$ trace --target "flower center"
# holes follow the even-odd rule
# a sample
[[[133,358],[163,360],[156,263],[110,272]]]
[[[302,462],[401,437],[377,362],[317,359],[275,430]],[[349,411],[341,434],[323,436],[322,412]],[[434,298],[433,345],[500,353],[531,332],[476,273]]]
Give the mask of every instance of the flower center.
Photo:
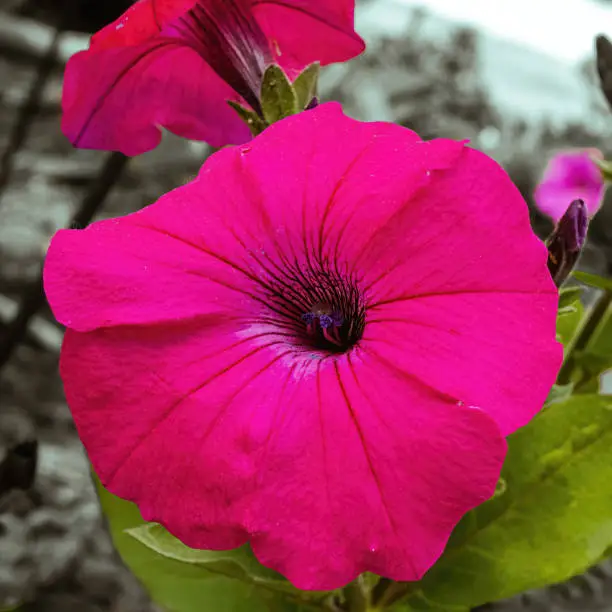
[[[194,7],[171,26],[181,37],[192,45],[214,71],[238,93],[242,96],[255,111],[260,112],[259,98],[262,79],[266,67],[273,59],[268,41],[253,15],[250,0],[199,0]]]
[[[279,326],[290,333],[293,343],[303,347],[329,353],[344,353],[356,345],[363,335],[366,319],[365,301],[355,278],[336,269],[330,270],[309,264],[305,266],[292,265],[284,267],[282,275],[276,273],[270,280],[267,301]]]

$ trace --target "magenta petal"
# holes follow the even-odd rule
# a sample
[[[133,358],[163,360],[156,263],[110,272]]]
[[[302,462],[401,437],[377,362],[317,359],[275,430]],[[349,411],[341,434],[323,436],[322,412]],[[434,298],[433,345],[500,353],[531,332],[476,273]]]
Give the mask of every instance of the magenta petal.
[[[253,10],[258,21],[277,53],[277,59],[284,68],[291,71],[300,69],[313,62],[318,61],[325,65],[336,62],[346,61],[360,54],[365,48],[364,42],[354,29],[354,0],[276,0],[252,0]]]
[[[45,291],[57,319],[69,328],[79,331],[118,325],[145,325],[201,318],[219,322],[239,315],[251,302],[252,290],[245,285],[252,282],[240,266],[240,260],[233,263],[230,249],[235,240],[231,233],[217,228],[213,235],[208,229],[213,220],[204,214],[197,223],[193,218],[186,224],[181,211],[206,207],[194,191],[178,188],[148,208],[120,220],[110,220],[97,223],[84,230],[62,230],[55,235],[48,250],[44,273]],[[172,226],[172,218],[178,218],[183,230]]]
[[[94,467],[109,490],[136,503],[146,519],[160,522],[191,547],[227,549],[249,541],[259,559],[305,589],[336,589],[366,570],[400,580],[417,580],[438,558],[452,529],[465,512],[492,495],[506,448],[502,436],[522,425],[538,410],[559,366],[562,351],[555,338],[557,293],[548,274],[545,248],[531,233],[526,205],[505,173],[493,161],[457,142],[438,140],[426,143],[410,130],[383,123],[365,124],[346,118],[337,104],[326,104],[273,125],[247,145],[224,149],[207,160],[197,179],[133,216],[95,224],[88,230],[61,232],[52,243],[45,270],[45,288],[55,315],[69,327],[60,362],[68,402]],[[321,325],[330,301],[342,314]],[[319,327],[303,315],[319,313]]]
[[[561,218],[573,200],[582,199],[585,203],[590,216],[594,215],[602,204],[605,188],[601,172],[591,157],[603,157],[598,150],[576,150],[559,153],[552,158],[546,168],[542,179],[535,191],[534,198],[539,209],[556,221]]]
[[[506,174],[497,164],[480,153],[466,148],[454,167],[432,174],[433,180],[427,189],[417,193],[410,203],[371,239],[360,257],[377,262],[367,281],[372,301],[372,319],[379,323],[367,327],[367,341],[384,348],[410,372],[426,382],[468,404],[481,407],[494,418],[505,435],[528,422],[541,407],[554,381],[562,359],[562,347],[558,344],[542,340],[554,337],[558,294],[546,266],[547,250],[531,231],[526,204]],[[528,355],[523,349],[527,344],[534,348]]]
[[[194,325],[141,330],[102,330],[88,334],[68,333],[61,357],[68,400],[74,410],[77,427],[103,483],[114,493],[137,502],[145,519],[160,522],[193,548],[231,548],[249,540],[262,563],[281,572],[301,589],[335,589],[367,570],[400,580],[418,580],[439,556],[454,525],[465,512],[492,495],[505,453],[505,443],[493,422],[480,411],[456,405],[455,401],[411,380],[385,361],[356,358],[306,364],[292,358],[291,350],[277,348],[274,337],[235,342],[225,329]],[[69,374],[77,368],[84,374],[79,378]]]
[[[198,0],[138,0],[118,19],[101,30],[92,37],[91,48],[98,50],[120,46],[137,45],[157,35],[169,23],[186,12],[195,4]]]
[[[242,143],[250,139],[249,129],[226,103],[228,99],[239,99],[238,95],[210,68],[194,50],[173,39],[156,38],[137,46],[128,46],[102,50],[84,51],[73,56],[68,63],[64,81],[62,130],[75,146],[119,151],[127,155],[136,155],[154,148],[161,140],[161,126],[182,137],[205,141],[214,146]]]

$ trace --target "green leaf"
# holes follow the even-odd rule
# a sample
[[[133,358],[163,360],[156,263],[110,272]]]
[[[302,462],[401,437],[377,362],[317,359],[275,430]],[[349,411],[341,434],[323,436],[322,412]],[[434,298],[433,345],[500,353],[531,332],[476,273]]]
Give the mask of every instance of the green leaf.
[[[224,575],[271,590],[290,594],[298,598],[311,599],[325,597],[328,593],[318,592],[303,593],[294,587],[278,573],[261,565],[256,559],[249,546],[227,551],[212,551],[191,549],[167,531],[163,526],[153,523],[148,523],[125,531],[149,548],[162,556],[182,562],[201,566],[212,572]]]
[[[591,158],[594,163],[599,167],[603,180],[608,182],[612,181],[612,161],[602,160],[598,158],[593,156]]]
[[[320,68],[320,62],[315,62],[306,67],[295,80],[293,85],[297,98],[297,103],[299,110],[304,110],[316,95]]]
[[[310,595],[296,590],[298,596],[277,593],[270,589],[259,573],[253,577],[249,573],[253,568],[249,554],[242,550],[234,556],[235,551],[219,554],[230,559],[223,561],[219,558],[213,563],[187,561],[187,552],[168,539],[176,540],[169,534],[163,536],[159,530],[149,529],[135,505],[111,494],[95,479],[103,511],[108,520],[113,542],[124,561],[148,590],[153,600],[169,612],[304,612],[312,608],[308,601],[302,602],[297,598]],[[270,572],[265,567],[257,572]],[[165,554],[155,551],[155,545]]]
[[[605,311],[585,349],[581,351],[573,351],[572,358],[574,363],[572,378],[575,383],[575,392],[582,393],[598,392],[600,388],[600,380],[602,375],[612,369],[612,306],[609,306]]]
[[[609,347],[609,352],[605,354],[600,354],[590,351],[574,352],[574,358],[577,366],[581,369],[583,374],[581,378],[589,377],[590,378],[595,377],[612,368],[612,343]]]
[[[414,609],[419,597],[439,606],[464,606],[470,608],[564,580],[584,571],[600,559],[612,542],[612,396],[582,395],[573,397],[540,414],[529,424],[510,437],[508,456],[502,474],[507,484],[506,492],[480,506],[466,516],[454,534],[444,554],[405,601]]]
[[[612,291],[612,279],[607,278],[594,274],[582,271],[574,271],[572,274],[574,278],[584,284],[592,287],[609,291]]]
[[[597,355],[604,355],[608,360],[612,359],[612,307],[608,307],[604,315],[598,325],[592,338],[588,344],[587,348],[588,352]]]
[[[557,338],[563,345],[566,350],[577,332],[584,314],[584,307],[578,298],[570,302],[564,299],[564,304],[561,308],[561,298],[560,301],[560,306],[557,319]]]
[[[243,121],[247,124],[253,136],[257,136],[261,133],[268,127],[265,121],[254,111],[245,107],[239,103],[228,99],[227,104],[235,110]]]
[[[562,288],[559,293],[559,302],[558,306],[559,310],[563,310],[564,308],[574,306],[576,302],[579,302],[583,291],[583,287],[577,286],[571,286]]]
[[[388,609],[392,612],[470,612],[470,608],[465,606],[439,605],[429,601],[421,595],[415,594],[410,603],[404,602],[394,605]]]
[[[574,383],[568,383],[570,384],[562,385],[554,384],[546,400],[545,404],[547,405],[564,401],[570,397],[574,389]]]
[[[297,94],[287,76],[280,66],[273,64],[266,69],[263,78],[261,92],[261,102],[263,115],[268,124],[272,124],[299,111]]]

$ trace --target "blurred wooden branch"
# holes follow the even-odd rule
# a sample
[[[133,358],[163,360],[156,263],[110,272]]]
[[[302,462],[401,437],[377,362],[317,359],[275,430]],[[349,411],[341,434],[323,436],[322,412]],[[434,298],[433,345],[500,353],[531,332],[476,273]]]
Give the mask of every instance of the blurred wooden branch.
[[[39,311],[46,301],[43,286],[42,266],[37,279],[24,289],[16,312],[0,335],[0,369],[8,362],[16,348],[27,334],[30,323],[36,319]],[[120,153],[113,153],[108,155],[97,177],[90,185],[68,227],[75,228],[85,228],[101,209],[109,193],[119,180],[129,159]]]
[[[35,316],[30,323],[28,330],[29,337],[37,344],[47,351],[54,353],[59,353],[63,336],[62,332],[57,326],[40,316]],[[0,293],[0,324],[7,324],[15,318],[17,314],[19,306],[17,301]]]
[[[24,56],[26,58],[40,59],[46,55],[55,38],[55,28],[30,19],[19,17],[0,10],[0,52],[11,53]],[[57,60],[64,65],[73,54],[88,47],[89,36],[83,33],[66,31],[60,35],[57,52]]]

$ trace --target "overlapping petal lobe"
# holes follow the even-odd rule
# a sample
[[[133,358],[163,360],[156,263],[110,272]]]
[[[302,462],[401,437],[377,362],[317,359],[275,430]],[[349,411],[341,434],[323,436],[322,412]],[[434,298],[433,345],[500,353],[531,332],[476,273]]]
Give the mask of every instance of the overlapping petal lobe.
[[[127,155],[136,155],[154,148],[161,140],[161,127],[185,138],[206,141],[214,147],[245,142],[251,138],[248,128],[225,101],[229,99],[238,100],[238,95],[208,66],[197,52],[175,39],[157,37],[137,45],[79,52],[69,60],[65,73],[62,104],[63,109],[62,130],[75,146],[119,151]]]
[[[554,382],[562,360],[562,348],[555,340],[555,323],[553,314],[556,304],[555,294],[467,292],[448,295],[423,296],[386,304],[368,311],[368,320],[363,340],[364,350],[382,354],[426,384],[457,399],[465,404],[480,407],[496,421],[503,434],[507,435],[528,422],[541,408]]]
[[[359,123],[345,116],[337,103],[327,103],[312,111],[284,120],[281,124],[271,126],[256,140],[244,146],[236,155],[242,161],[232,171],[237,180],[228,180],[228,184],[248,184],[254,200],[260,202],[272,224],[286,231],[300,230],[292,242],[304,245],[314,253],[331,256],[339,253],[343,261],[350,261],[380,226],[388,221],[396,211],[402,209],[411,196],[429,182],[434,169],[447,167],[462,153],[463,144],[445,140],[423,143],[415,133],[399,126],[385,123]]]
[[[264,375],[276,366],[275,375],[287,376],[287,371],[277,369],[282,354],[237,337],[225,326],[201,325],[197,321],[180,325],[98,330],[86,333],[68,332],[62,352],[61,369],[67,398],[73,412],[76,425],[97,473],[109,490],[138,504],[145,519],[161,522],[187,543],[209,548],[233,549],[246,541],[243,504],[253,490],[256,473],[256,461],[269,430],[270,413],[278,408],[278,382]]]
[[[248,275],[230,259],[225,258],[219,245],[225,238],[228,245],[235,238],[218,227],[213,233],[207,224],[209,220],[196,191],[181,188],[165,196],[160,202],[142,211],[121,219],[99,222],[84,230],[61,230],[52,240],[45,263],[44,280],[46,294],[57,319],[71,329],[82,331],[117,325],[143,325],[203,317],[216,320],[239,315],[253,307],[253,287]],[[202,233],[173,233],[171,224],[164,228],[159,225],[159,219],[172,217],[173,203],[180,201],[182,205],[191,202],[192,221],[183,229],[199,227]],[[201,220],[196,216],[199,208],[203,214]],[[219,247],[211,252],[210,245]]]
[[[293,353],[289,346],[242,336],[244,342],[231,344],[230,335],[208,327],[189,325],[173,329],[129,328],[67,334],[61,366],[76,425],[103,483],[113,492],[138,504],[145,519],[160,522],[187,544],[196,548],[232,548],[249,540],[258,558],[304,589],[337,589],[365,570],[402,580],[417,580],[439,556],[454,525],[466,511],[493,494],[506,446],[494,422],[482,412],[459,405],[393,367],[368,356],[315,361]],[[76,366],[83,376],[70,375]]]
[[[362,266],[369,307],[368,317],[380,323],[366,326],[365,340],[379,343],[377,349],[392,352],[406,368],[433,386],[467,403],[479,406],[494,417],[505,435],[526,423],[542,405],[560,366],[562,350],[555,340],[555,322],[557,293],[546,267],[546,248],[531,232],[526,206],[510,180],[496,164],[478,152],[466,148],[451,167],[432,173],[432,181],[417,193],[366,244],[355,264],[369,262],[375,265]],[[522,349],[527,343],[535,349],[528,356]],[[517,385],[517,380],[529,380],[529,384]],[[492,360],[499,365],[490,369]]]
[[[487,292],[549,294],[548,300],[552,300],[557,291],[546,267],[547,252],[545,246],[532,232],[526,204],[506,173],[492,160],[479,152],[466,147],[447,169],[432,172],[430,183],[407,200],[405,206],[380,227],[358,257],[356,264],[367,268],[364,286],[368,290],[371,303],[427,294],[453,294],[459,292]],[[365,262],[376,262],[367,267]]]
[[[289,73],[318,60],[323,65],[348,60],[360,54],[365,48],[364,42],[354,29],[354,2],[343,0],[339,2],[326,2],[322,0],[252,0],[253,13],[277,54],[277,60]]]
[[[120,46],[137,45],[157,35],[163,27],[187,11],[195,4],[197,0],[138,0],[120,17],[112,23],[106,26],[92,37],[90,49],[94,48],[98,50]]]
[[[405,377],[400,371],[357,357],[351,366],[346,359],[321,363],[317,376],[310,379],[310,386],[303,381],[288,409],[286,421],[277,425],[261,475],[261,491],[254,515],[258,532],[251,541],[256,556],[265,564],[283,573],[300,589],[334,589],[367,570],[398,580],[417,580],[440,556],[452,528],[466,511],[492,495],[503,461],[506,445],[493,421],[480,411],[466,409]]]

